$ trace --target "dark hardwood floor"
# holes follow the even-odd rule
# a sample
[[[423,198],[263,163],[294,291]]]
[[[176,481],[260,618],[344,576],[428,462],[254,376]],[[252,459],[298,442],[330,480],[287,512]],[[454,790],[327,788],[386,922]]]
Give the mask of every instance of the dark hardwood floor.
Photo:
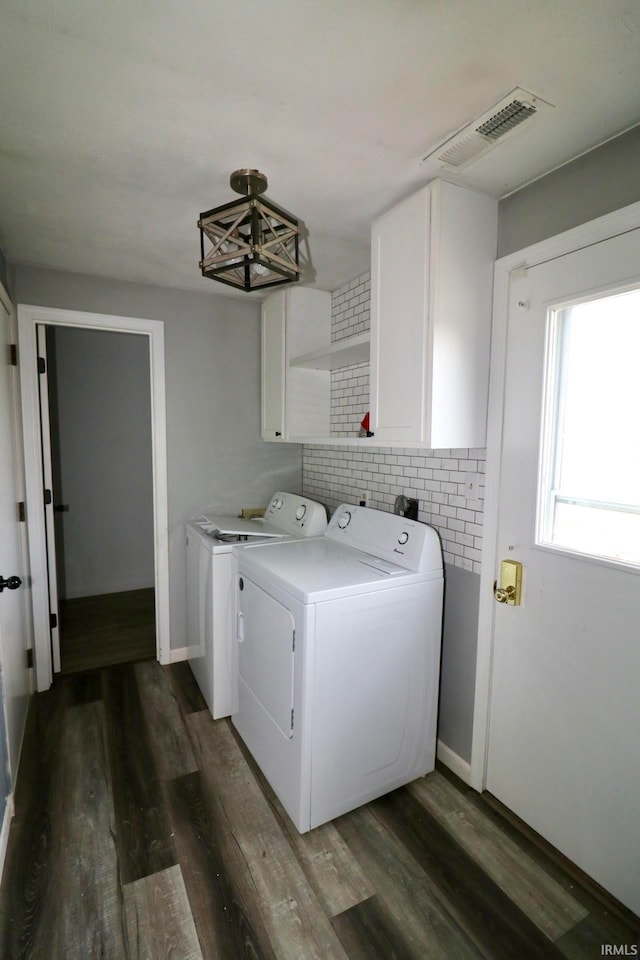
[[[638,929],[613,912],[479,797],[442,770],[300,837],[227,721],[212,721],[186,663],[162,668],[152,660],[59,677],[51,691],[32,697],[0,898],[0,957],[4,960],[88,960],[94,958],[145,960],[422,960],[597,958],[607,946],[630,949],[638,943]]]
[[[156,657],[155,590],[151,588],[63,600],[60,605],[61,627],[61,672],[67,674],[127,662]]]

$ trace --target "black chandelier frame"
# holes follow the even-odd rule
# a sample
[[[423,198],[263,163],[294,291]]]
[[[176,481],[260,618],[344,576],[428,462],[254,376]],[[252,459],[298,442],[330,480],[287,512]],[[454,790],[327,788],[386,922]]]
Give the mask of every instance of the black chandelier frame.
[[[300,277],[299,254],[299,225],[297,219],[271,201],[260,195],[266,187],[266,177],[257,171],[235,171],[231,178],[232,186],[239,192],[248,192],[248,196],[201,213],[197,224],[200,231],[201,251],[200,269],[204,276],[246,291],[250,291],[298,281]]]

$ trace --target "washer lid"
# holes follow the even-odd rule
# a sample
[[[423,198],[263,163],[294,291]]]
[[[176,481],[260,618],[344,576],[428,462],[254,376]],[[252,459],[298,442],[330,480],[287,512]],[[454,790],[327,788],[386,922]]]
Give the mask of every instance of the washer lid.
[[[285,491],[278,491],[272,497],[266,509],[265,516],[251,519],[241,517],[214,513],[203,514],[191,522],[210,535],[221,534],[251,538],[284,538],[288,536],[303,537],[317,536],[325,532],[327,525],[326,508],[319,503]]]
[[[239,572],[250,577],[254,574],[280,587],[305,603],[315,602],[391,588],[400,585],[441,578],[441,571],[417,573],[400,566],[384,558],[379,558],[324,537],[303,540],[280,542],[264,549],[259,546],[238,552]]]
[[[212,514],[206,514],[202,520],[196,521],[205,532],[236,536],[281,538],[286,536],[286,532],[272,524],[260,519],[250,519]]]

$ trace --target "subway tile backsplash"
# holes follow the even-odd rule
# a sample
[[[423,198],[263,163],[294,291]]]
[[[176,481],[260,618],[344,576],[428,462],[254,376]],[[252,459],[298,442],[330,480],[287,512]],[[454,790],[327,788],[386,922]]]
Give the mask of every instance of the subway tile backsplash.
[[[331,396],[330,429],[332,436],[347,437],[357,437],[361,421],[369,406],[369,363],[363,363],[333,371],[331,377]]]
[[[413,448],[367,448],[352,446],[305,445],[303,455],[303,485],[305,494],[324,503],[331,512],[342,502],[358,503],[362,492],[369,493],[368,506],[392,512],[396,496],[402,494],[419,500],[419,520],[430,524],[437,529],[441,537],[445,562],[480,574],[483,517],[485,450],[417,450]],[[473,476],[473,498],[465,497],[467,475]]]
[[[332,342],[336,342],[347,337],[369,330],[370,326],[370,275],[368,271],[332,293],[332,321],[331,338]]]
[[[331,375],[331,403],[330,428],[332,436],[345,437],[357,436],[360,423],[369,406],[369,363],[363,363],[333,371]],[[332,320],[331,339],[333,343],[369,330],[370,326],[370,274],[365,272],[334,292],[332,296]]]
[[[485,449],[432,450],[411,448],[376,448],[353,445],[339,446],[305,444],[303,448],[303,487],[305,494],[325,503],[331,512],[342,502],[358,503],[363,492],[369,493],[369,506],[392,512],[396,497],[401,494],[419,500],[419,519],[435,527],[441,536],[445,563],[480,574],[483,524]],[[369,388],[369,364],[360,364],[332,372],[331,415],[331,432],[333,436],[357,437],[359,425],[368,408]],[[332,342],[369,329],[370,307],[370,278],[368,273],[361,275],[334,292],[332,299]]]

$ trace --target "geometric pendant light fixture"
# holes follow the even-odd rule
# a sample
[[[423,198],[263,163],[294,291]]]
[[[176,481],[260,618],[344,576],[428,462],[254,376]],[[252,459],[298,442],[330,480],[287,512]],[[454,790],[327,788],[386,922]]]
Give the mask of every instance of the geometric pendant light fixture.
[[[231,174],[230,185],[242,198],[202,213],[198,222],[201,244],[201,275],[247,291],[297,281],[300,275],[299,260],[299,239],[298,220],[262,196],[267,187],[267,177],[259,171],[251,169],[240,169]]]

